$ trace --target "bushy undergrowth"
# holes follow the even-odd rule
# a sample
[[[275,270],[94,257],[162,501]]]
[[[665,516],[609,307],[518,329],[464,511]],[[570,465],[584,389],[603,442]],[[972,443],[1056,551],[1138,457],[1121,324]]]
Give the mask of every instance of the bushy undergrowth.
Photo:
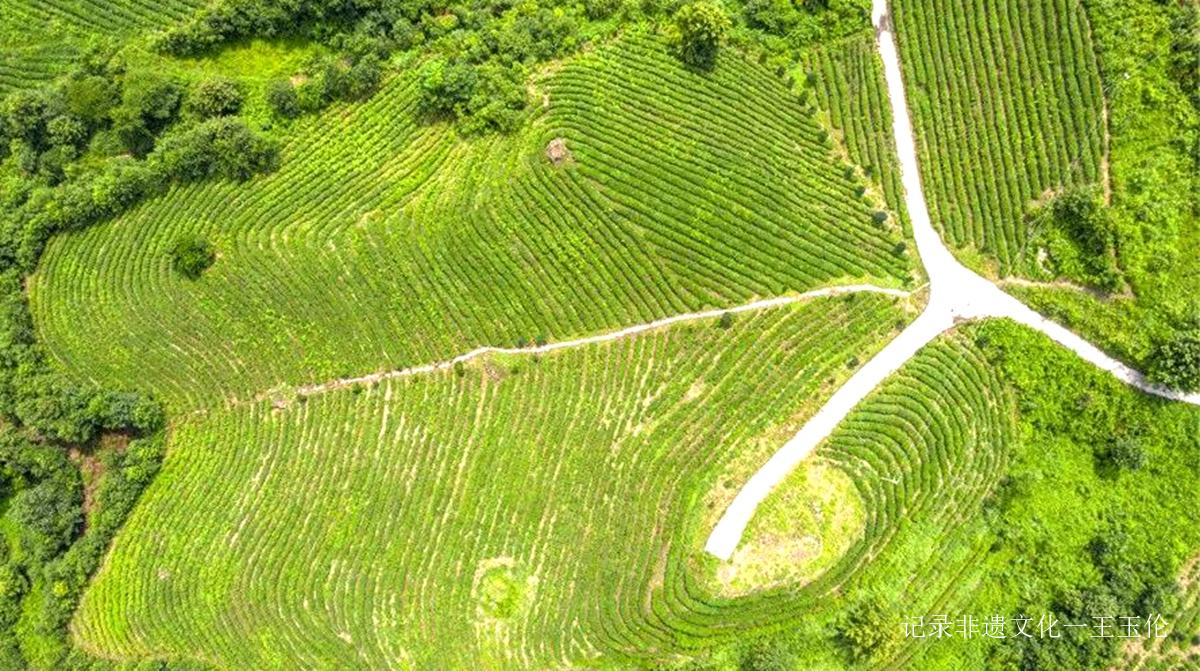
[[[1013,289],[1031,305],[1145,371],[1165,373],[1160,348],[1200,326],[1200,256],[1194,252],[1200,238],[1200,110],[1196,93],[1196,3],[1163,3],[1145,0],[1115,3],[1101,0],[1084,0],[1108,108],[1110,204],[1095,213],[1103,219],[1104,238],[1112,240],[1113,254],[1096,254],[1079,247],[1058,246],[1071,260],[1062,276],[1106,289],[1112,286],[1100,280],[1112,258],[1121,272],[1118,295],[1100,298],[1079,291],[1030,288]],[[1030,244],[1026,260],[1035,265],[1037,245]],[[1035,266],[1028,271],[1033,277],[1043,277]],[[1100,184],[1091,193],[1100,195]]]

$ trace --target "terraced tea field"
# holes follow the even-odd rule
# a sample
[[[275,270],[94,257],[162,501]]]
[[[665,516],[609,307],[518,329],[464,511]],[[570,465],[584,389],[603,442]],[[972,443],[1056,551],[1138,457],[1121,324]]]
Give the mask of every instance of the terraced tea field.
[[[75,631],[88,646],[107,655],[196,654],[234,668],[369,666],[540,668],[613,650],[646,655],[671,643],[648,604],[687,595],[664,596],[664,570],[675,580],[694,513],[694,492],[747,441],[797,412],[832,378],[844,377],[848,358],[878,346],[901,314],[888,297],[856,296],[744,315],[727,331],[708,323],[675,327],[616,343],[532,358],[506,357],[471,366],[462,378],[446,373],[319,395],[279,412],[266,401],[177,426],[168,462],[126,529],[80,611]],[[479,594],[491,580],[513,596],[498,606]]]
[[[0,94],[61,75],[95,34],[124,47],[79,87],[54,85],[0,106],[0,508],[0,669],[210,671],[321,669],[721,671],[1197,668],[1200,549],[1200,390],[1191,390],[1192,340],[1160,348],[1161,335],[1192,328],[1191,260],[1174,261],[1195,229],[1187,196],[1161,196],[1163,184],[1187,181],[1197,101],[1185,96],[1188,8],[1154,1],[877,0],[867,3],[487,3],[412,6],[218,0],[207,20],[181,26],[200,0],[0,1]],[[1010,618],[1040,612],[1076,617],[1162,611],[1179,627],[1174,638],[1133,646],[1081,636],[1035,642],[1013,637],[904,637],[902,623],[936,615]],[[1098,184],[1112,205],[1097,216],[1114,296],[1095,293],[1064,236],[1059,257],[1030,248],[1027,209],[1064,187]],[[242,146],[260,140],[281,154],[244,170]],[[1080,315],[1123,338],[1092,341],[1072,328]],[[150,33],[172,25],[172,49],[150,49]],[[1142,366],[1152,354],[1179,382]]]
[[[921,160],[921,172],[933,220],[951,247],[971,246],[998,260],[1000,273],[1007,274],[1026,251],[1028,232],[1023,218],[1029,202],[1065,185],[1100,183],[1104,139],[1101,84],[1086,15],[1077,0],[1055,0],[1044,2],[949,2],[942,0],[895,0],[892,10]]]
[[[830,608],[820,597],[838,585],[887,585],[921,606],[944,603],[977,551],[963,521],[991,488],[1003,467],[1012,398],[967,343],[953,338],[932,346],[866,404],[832,440],[825,458],[850,476],[867,503],[866,535],[831,570],[802,588],[792,584],[742,599],[715,598],[705,586],[712,564],[697,552],[724,490],[711,484],[732,477],[774,447],[771,436],[789,430],[846,371],[847,358],[877,348],[899,314],[888,298],[859,295],[743,315],[728,331],[705,324],[678,326],[610,344],[532,358],[507,356],[470,367],[462,378],[446,373],[319,395],[280,411],[263,402],[186,421],[177,427],[164,471],[144,497],[82,605],[72,628],[83,645],[107,657],[194,656],[231,668],[362,667],[543,668],[583,662],[603,654],[632,660],[700,649],[765,626],[824,627]],[[954,570],[934,571],[926,560],[936,556]]]
[[[544,337],[557,340],[707,307],[719,307],[860,278],[898,287],[910,277],[910,258],[896,250],[900,232],[873,223],[872,211],[792,92],[759,66],[733,58],[706,77],[681,69],[656,40],[636,35],[576,59],[535,85],[549,105],[523,134],[463,141],[447,128],[414,123],[412,81],[399,76],[368,103],[333,110],[295,132],[279,172],[246,185],[208,184],[177,188],[114,222],[54,239],[29,290],[38,331],[64,368],[103,382],[140,384],[161,394],[173,408],[189,408],[253,394],[281,383],[299,384],[441,360],[483,344],[511,345]],[[197,283],[183,280],[171,271],[167,250],[186,232],[213,241],[219,260]],[[573,158],[558,168],[547,162],[543,150],[556,137],[564,138]]]

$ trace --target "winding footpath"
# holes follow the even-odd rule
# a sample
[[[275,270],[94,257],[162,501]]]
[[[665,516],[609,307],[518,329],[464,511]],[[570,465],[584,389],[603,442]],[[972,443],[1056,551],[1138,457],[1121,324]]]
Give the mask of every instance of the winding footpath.
[[[366,385],[392,379],[432,373],[484,356],[494,354],[533,355],[609,342],[684,322],[719,318],[725,314],[735,314],[784,306],[816,299],[859,293],[873,293],[908,299],[913,294],[908,291],[869,284],[853,284],[832,286],[800,293],[759,300],[732,307],[678,314],[616,330],[579,338],[520,348],[483,346],[443,361],[353,377],[341,378],[322,383],[298,387],[293,390],[298,396],[310,396],[356,385]],[[271,398],[279,390],[263,392],[251,399],[234,404],[258,402]]]
[[[838,389],[810,420],[748,480],[723,514],[706,542],[705,550],[724,561],[730,559],[756,509],[770,492],[839,425],[855,406],[929,342],[961,321],[988,318],[1008,318],[1044,333],[1085,360],[1142,391],[1165,398],[1200,405],[1200,393],[1185,394],[1149,383],[1142,374],[1109,356],[1079,336],[1035,312],[987,280],[961,265],[944,245],[932,225],[921,187],[916,153],[891,18],[885,0],[874,0],[872,13],[880,55],[883,62],[906,205],[911,221],[918,254],[930,281],[930,299],[922,314]]]

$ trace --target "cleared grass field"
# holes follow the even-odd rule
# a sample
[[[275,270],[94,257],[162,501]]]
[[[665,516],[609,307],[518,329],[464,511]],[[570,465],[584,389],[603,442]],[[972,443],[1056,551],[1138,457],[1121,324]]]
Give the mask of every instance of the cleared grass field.
[[[1000,274],[1008,274],[1026,252],[1028,233],[1023,219],[1028,203],[1061,186],[1100,183],[1104,138],[1101,83],[1086,16],[1078,0],[1037,2],[999,1],[897,0],[891,4],[917,140],[923,182],[932,218],[952,247],[971,247],[997,260]]]
[[[179,188],[110,224],[55,238],[29,288],[40,336],[65,369],[118,385],[138,380],[177,408],[209,404],[269,388],[440,360],[483,344],[504,345],[568,337],[706,307],[719,307],[861,277],[896,286],[908,280],[911,259],[895,250],[900,233],[874,224],[871,211],[791,92],[766,70],[730,55],[708,76],[687,72],[652,38],[634,36],[580,57],[534,84],[549,105],[524,133],[464,142],[448,128],[414,123],[412,82],[401,77],[364,105],[335,109],[295,132],[279,172],[246,185],[210,184]],[[201,280],[190,283],[171,272],[167,249],[185,232],[213,240],[219,260]],[[548,142],[564,137],[573,159],[556,168],[543,155]]]

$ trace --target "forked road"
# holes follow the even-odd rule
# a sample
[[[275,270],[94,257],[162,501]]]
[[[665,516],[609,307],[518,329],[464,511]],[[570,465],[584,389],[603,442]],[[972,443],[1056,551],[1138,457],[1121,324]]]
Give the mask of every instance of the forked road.
[[[1094,365],[1109,372],[1125,382],[1148,393],[1200,406],[1200,393],[1184,394],[1151,384],[1139,372],[1110,357],[1079,336],[1033,311],[986,279],[963,267],[950,253],[931,224],[921,186],[914,141],[891,20],[885,0],[873,0],[872,19],[877,31],[879,52],[883,62],[904,191],[918,253],[929,279],[930,299],[922,314],[838,389],[810,420],[746,482],[716,525],[706,543],[705,550],[723,560],[730,559],[759,503],[807,456],[827,437],[858,403],[925,345],[959,321],[986,318],[1009,318],[1040,331]]]

